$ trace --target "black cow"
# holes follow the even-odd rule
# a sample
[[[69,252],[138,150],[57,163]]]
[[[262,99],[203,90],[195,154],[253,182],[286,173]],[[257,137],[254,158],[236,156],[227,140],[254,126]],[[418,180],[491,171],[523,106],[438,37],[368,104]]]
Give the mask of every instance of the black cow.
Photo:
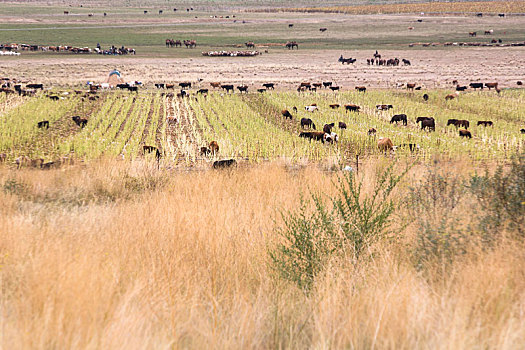
[[[313,119],[307,118],[302,118],[300,122],[301,127],[303,128],[306,127],[304,126],[309,127],[315,130],[317,128],[312,120]]]
[[[407,118],[406,114],[399,114],[395,115],[391,118],[390,123],[394,123],[395,122],[396,124],[401,121],[406,127],[407,123]]]
[[[272,89],[273,91],[275,84],[276,83],[265,83],[261,85],[267,89]]]
[[[221,85],[222,90],[223,89],[227,91],[226,92],[232,91],[233,93],[234,89],[234,85],[230,84],[225,84]]]
[[[37,127],[40,128],[44,128],[48,129],[49,127],[49,121],[45,120],[46,121],[41,121],[37,123]]]
[[[27,83],[26,88],[33,89],[39,89],[43,90],[43,84],[28,84]]]
[[[191,88],[192,83],[190,82],[182,82],[180,84],[179,82],[179,86],[181,87],[181,89],[187,88]]]
[[[227,160],[219,160],[214,162],[213,164],[213,168],[215,169],[228,168],[237,165],[237,161],[236,163],[235,159],[229,159]]]
[[[79,116],[73,116],[72,119],[79,127],[84,128],[87,124],[88,120]]]
[[[347,127],[346,123],[342,122],[339,122],[338,125],[340,129],[347,129]]]
[[[484,85],[483,83],[470,83],[469,86],[474,89],[480,88],[483,89]]]

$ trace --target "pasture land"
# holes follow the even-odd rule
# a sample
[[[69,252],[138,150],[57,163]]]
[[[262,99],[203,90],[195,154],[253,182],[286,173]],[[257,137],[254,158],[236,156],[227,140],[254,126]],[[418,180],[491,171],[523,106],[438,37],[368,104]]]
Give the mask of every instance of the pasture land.
[[[326,90],[315,93],[275,92],[240,94],[212,92],[208,95],[193,95],[189,98],[171,97],[157,90],[144,90],[137,94],[117,91],[99,92],[99,99],[91,101],[71,92],[55,102],[42,95],[35,97],[2,97],[1,103],[4,107],[0,120],[0,152],[7,154],[10,161],[24,154],[30,158],[39,157],[49,161],[72,155],[79,159],[95,159],[105,156],[133,159],[142,156],[142,144],[155,146],[162,150],[166,161],[189,165],[201,164],[211,159],[199,155],[200,149],[214,139],[220,146],[218,157],[226,158],[231,157],[253,161],[284,158],[294,161],[318,161],[329,160],[336,163],[352,161],[356,155],[365,156],[378,154],[377,137],[389,137],[396,145],[415,144],[420,147],[415,151],[403,146],[397,150],[397,157],[415,157],[422,160],[438,156],[457,158],[467,156],[472,159],[484,160],[508,158],[523,151],[525,137],[518,131],[525,126],[525,91],[517,89],[503,91],[499,94],[493,91],[474,91],[462,94],[452,101],[445,101],[444,97],[449,91],[368,90],[365,94],[355,91],[333,92]],[[335,122],[340,139],[337,144],[331,145],[299,138],[301,118],[312,118],[319,131],[326,124]],[[446,126],[448,119],[469,120],[473,139],[459,138],[457,127]],[[436,132],[422,131],[414,119],[424,116],[436,118]],[[390,119],[395,114],[407,114],[408,126],[391,124]],[[86,128],[79,128],[71,118],[74,114],[89,119]],[[362,110],[358,113],[345,111],[344,104],[358,104]],[[376,104],[391,104],[395,107],[388,111],[377,111]],[[50,129],[37,129],[36,123],[43,120],[50,121]],[[308,113],[304,107],[316,102],[320,110]],[[280,114],[284,108],[292,112],[293,120],[286,119]],[[495,122],[492,127],[476,126],[479,120]],[[379,132],[374,136],[368,136],[369,128],[374,128]],[[345,122],[348,129],[338,129],[338,122]],[[167,123],[167,117],[176,117],[176,122]],[[341,108],[331,109],[329,104],[340,104]],[[429,100],[425,102],[422,97],[423,93],[429,94]],[[55,91],[59,96],[64,91]]]

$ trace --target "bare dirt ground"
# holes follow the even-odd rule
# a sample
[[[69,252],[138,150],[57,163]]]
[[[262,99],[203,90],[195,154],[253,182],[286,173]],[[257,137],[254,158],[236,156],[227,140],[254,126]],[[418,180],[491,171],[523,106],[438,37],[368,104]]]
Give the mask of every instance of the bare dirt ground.
[[[195,81],[202,79],[202,85],[215,81],[256,85],[265,82],[276,82],[279,88],[290,88],[303,81],[332,81],[344,88],[352,88],[356,85],[384,88],[392,87],[401,82],[415,82],[429,88],[449,87],[452,80],[457,79],[462,83],[478,81],[498,81],[502,87],[516,87],[516,81],[525,79],[525,47],[513,48],[468,48],[425,50],[410,50],[380,51],[383,57],[390,58],[396,57],[410,59],[411,66],[388,67],[368,66],[365,61],[374,53],[369,50],[345,52],[331,51],[299,51],[273,54],[273,49],[259,57],[249,58],[234,57],[216,58],[209,57],[169,59],[115,57],[101,60],[87,57],[78,57],[34,58],[30,59],[18,58],[0,61],[0,71],[2,75],[55,85],[73,85],[82,84],[88,81],[102,82],[110,70],[118,68],[127,81],[138,80],[144,83],[163,82]],[[337,62],[339,53],[346,56],[357,57],[358,61],[353,65],[342,65]]]

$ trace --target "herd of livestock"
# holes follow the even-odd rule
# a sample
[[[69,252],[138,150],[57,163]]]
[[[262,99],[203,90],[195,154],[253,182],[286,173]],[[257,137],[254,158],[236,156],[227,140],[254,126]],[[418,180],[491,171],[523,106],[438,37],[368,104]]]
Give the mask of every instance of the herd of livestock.
[[[0,49],[7,53],[19,54],[19,51],[26,51],[35,52],[39,51],[44,52],[69,53],[82,54],[89,54],[94,53],[108,55],[119,55],[136,54],[136,50],[132,48],[110,46],[108,49],[102,49],[99,43],[96,48],[92,49],[88,47],[76,47],[67,45],[53,46],[32,45],[11,43],[12,44],[0,44]]]

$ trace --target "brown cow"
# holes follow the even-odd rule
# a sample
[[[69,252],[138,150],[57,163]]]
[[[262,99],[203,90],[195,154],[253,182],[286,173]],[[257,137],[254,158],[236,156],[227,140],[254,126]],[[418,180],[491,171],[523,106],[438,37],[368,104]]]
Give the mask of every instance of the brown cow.
[[[456,95],[452,94],[449,94],[445,96],[445,100],[452,100],[456,98]]]
[[[210,82],[210,85],[214,88],[219,88],[221,87],[221,83],[219,82]]]
[[[380,138],[377,143],[379,150],[383,152],[392,151],[393,149],[393,145],[392,141],[388,138]]]
[[[459,131],[459,136],[461,137],[465,137],[472,138],[471,132],[467,130],[462,129],[460,130]]]
[[[344,106],[346,110],[346,111],[353,112],[359,112],[360,108],[361,107],[354,104],[348,104]]]
[[[366,92],[366,87],[364,86],[357,86],[356,85],[355,90],[358,90],[358,92]]]
[[[406,85],[407,89],[412,90],[416,87],[416,84],[414,83],[407,83]]]
[[[219,150],[219,146],[217,142],[215,141],[211,141],[208,147],[212,153],[213,154],[218,154]]]
[[[328,134],[331,134],[332,130],[332,129],[335,125],[335,123],[331,123],[329,124],[325,124],[323,128],[323,131]]]
[[[339,128],[342,129],[346,129],[347,127],[346,123],[340,121],[338,124]]]
[[[291,113],[287,110],[286,109],[281,111],[282,116],[286,118],[291,120],[292,118],[292,117]]]
[[[491,121],[478,121],[477,124],[477,126],[483,125],[485,127],[489,126],[493,126],[493,122]]]
[[[485,83],[485,87],[489,88],[489,90],[492,88],[496,88],[497,90],[498,86],[498,83],[496,82],[492,83]]]
[[[324,143],[324,137],[325,133],[322,131],[311,131],[307,132],[301,132],[299,135],[299,137],[301,137],[309,139],[311,142],[311,140],[322,141],[320,142]]]

